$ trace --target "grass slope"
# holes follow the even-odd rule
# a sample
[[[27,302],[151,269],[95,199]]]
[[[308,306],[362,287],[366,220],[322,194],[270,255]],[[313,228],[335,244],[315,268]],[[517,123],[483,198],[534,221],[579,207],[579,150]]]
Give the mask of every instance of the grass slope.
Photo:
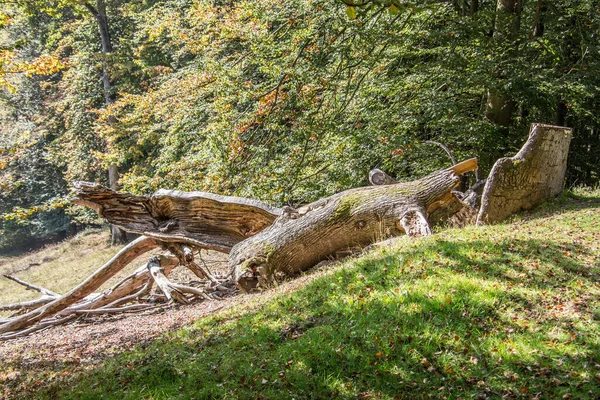
[[[510,223],[488,227],[447,230],[419,240],[401,240],[396,246],[379,250],[329,269],[297,291],[275,296],[262,306],[239,307],[202,320],[192,326],[108,361],[94,371],[70,377],[35,396],[55,398],[181,399],[222,398],[300,399],[309,398],[496,398],[501,396],[531,398],[596,398],[600,392],[600,192],[563,197],[529,214],[519,216]]]

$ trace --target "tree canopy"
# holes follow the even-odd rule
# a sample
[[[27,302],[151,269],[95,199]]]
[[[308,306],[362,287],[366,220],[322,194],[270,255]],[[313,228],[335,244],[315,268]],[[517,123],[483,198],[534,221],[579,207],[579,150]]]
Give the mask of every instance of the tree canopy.
[[[27,244],[29,240],[66,230],[70,221],[90,222],[90,215],[76,208],[64,209],[69,180],[79,179],[106,182],[106,168],[115,164],[121,173],[121,188],[140,195],[161,188],[207,191],[265,199],[277,205],[297,205],[366,182],[368,170],[379,167],[404,181],[449,165],[447,154],[426,141],[443,142],[461,159],[478,157],[485,172],[498,157],[514,154],[526,138],[530,122],[566,125],[574,129],[567,178],[570,184],[597,185],[600,172],[600,103],[599,5],[591,0],[543,1],[401,1],[261,0],[228,2],[201,0],[112,0],[94,1],[0,1],[0,116],[1,120],[0,179],[1,249]],[[112,51],[105,53],[94,11],[105,6]],[[106,104],[103,67],[109,70],[111,104]]]

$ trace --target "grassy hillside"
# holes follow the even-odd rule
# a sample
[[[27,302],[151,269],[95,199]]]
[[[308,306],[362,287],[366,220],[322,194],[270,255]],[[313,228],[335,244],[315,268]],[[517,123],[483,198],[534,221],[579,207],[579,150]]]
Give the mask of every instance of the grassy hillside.
[[[440,231],[431,237],[414,240],[403,239],[391,248],[383,248],[320,272],[309,283],[298,289],[267,293],[268,299],[227,310],[106,362],[95,369],[57,379],[34,396],[53,398],[186,398],[262,398],[266,399],[339,398],[497,398],[502,396],[529,398],[596,398],[600,388],[600,191],[563,197],[501,225]]]

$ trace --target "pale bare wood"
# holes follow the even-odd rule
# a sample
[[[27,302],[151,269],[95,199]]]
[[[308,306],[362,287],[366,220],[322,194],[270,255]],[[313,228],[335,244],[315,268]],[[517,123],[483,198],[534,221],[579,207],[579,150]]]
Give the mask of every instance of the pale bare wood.
[[[383,171],[379,169],[374,169],[369,172],[369,182],[373,185],[384,185],[393,184],[397,183],[397,181]]]
[[[402,227],[407,235],[412,237],[427,236],[432,234],[431,229],[428,222],[423,209],[413,209],[408,211],[400,218],[399,222]]]
[[[76,304],[60,312],[61,315],[66,315],[73,311],[84,309],[94,309],[116,304],[114,303],[123,304],[123,299],[127,300],[134,296],[139,296],[136,292],[144,289],[148,282],[152,282],[149,272],[145,264],[144,265],[122,280],[110,288],[101,293],[96,294],[87,298]],[[179,260],[175,257],[162,256],[162,265],[164,270],[167,275],[176,267],[179,265]]]
[[[164,305],[146,304],[134,304],[129,306],[117,307],[113,307],[111,308],[107,307],[96,309],[90,309],[74,310],[72,314],[85,315],[93,315],[114,314],[133,311],[144,311],[160,307]]]
[[[256,200],[230,196],[223,196],[202,192],[181,192],[173,190],[160,190],[149,196],[142,196],[117,192],[98,184],[86,182],[73,182],[77,198],[73,201],[78,204],[93,208],[110,223],[119,226],[127,231],[155,238],[165,243],[176,243],[228,253],[235,244],[259,232],[270,225],[283,211]]]
[[[454,165],[452,167],[448,168],[449,171],[453,171],[456,175],[461,175],[468,172],[476,170],[478,167],[478,160],[477,158],[474,158],[467,160]]]
[[[570,142],[572,137],[572,128],[540,124],[532,124],[529,137],[527,141],[516,155],[512,157],[501,158],[495,163],[486,181],[481,201],[481,206],[476,224],[494,223],[502,221],[510,215],[521,210],[527,210],[547,199],[560,193],[563,188]]]
[[[109,279],[140,255],[155,248],[158,245],[155,239],[144,237],[140,237],[126,246],[120,251],[104,265],[82,283],[64,295],[45,305],[13,319],[0,325],[0,334],[22,330],[37,323],[46,317],[57,313],[74,304],[96,290]]]
[[[34,309],[53,301],[56,297],[47,296],[43,296],[35,300],[28,301],[1,306],[0,307],[0,311],[9,311],[27,309]],[[4,323],[1,320],[0,323]]]
[[[24,286],[28,289],[37,291],[44,295],[51,297],[58,297],[61,296],[57,293],[43,287],[29,283],[17,278],[10,275],[4,274],[4,277]]]
[[[160,256],[154,256],[149,259],[147,266],[151,276],[159,288],[166,297],[168,301],[176,301],[182,304],[188,304],[189,301],[182,291],[178,288],[167,278],[161,265],[162,260]]]
[[[17,338],[22,337],[34,332],[48,328],[54,326],[61,325],[65,323],[70,322],[78,317],[75,315],[71,315],[63,318],[54,319],[43,321],[32,326],[19,330],[7,333],[0,335],[0,340],[8,340]]]

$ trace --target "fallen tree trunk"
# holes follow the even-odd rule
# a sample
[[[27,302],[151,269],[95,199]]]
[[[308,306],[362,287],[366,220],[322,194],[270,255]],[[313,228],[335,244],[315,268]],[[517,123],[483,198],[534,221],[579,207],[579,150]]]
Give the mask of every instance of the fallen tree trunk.
[[[332,254],[357,246],[365,246],[389,237],[406,233],[411,236],[427,235],[431,233],[430,223],[466,221],[474,211],[459,200],[451,191],[459,182],[459,175],[477,168],[477,159],[472,159],[413,182],[397,183],[391,178],[372,180],[384,185],[348,190],[296,210],[289,207],[274,208],[255,200],[213,195],[199,192],[187,193],[162,190],[148,197],[116,192],[98,185],[81,182],[76,184],[77,203],[86,205],[96,210],[111,223],[129,231],[144,235],[128,245],[85,281],[61,297],[45,289],[21,282],[36,290],[58,296],[50,300],[21,306],[37,307],[21,315],[0,321],[0,339],[9,339],[72,320],[80,315],[125,312],[153,308],[155,301],[174,301],[185,304],[195,298],[210,299],[223,293],[231,293],[234,282],[240,288],[248,290],[278,274],[289,275],[311,267]],[[140,255],[157,247],[167,250],[174,256],[153,256],[146,265],[102,293],[93,293],[104,283]],[[206,268],[195,263],[193,253],[203,249],[229,253],[230,275],[216,277]],[[178,265],[185,266],[200,278],[205,287],[197,287],[170,281],[167,273]],[[155,283],[162,294],[146,296]]]
[[[98,184],[80,181],[72,183],[77,197],[74,203],[92,208],[113,225],[117,225],[126,231],[154,238],[164,243],[174,243],[187,244],[195,247],[228,253],[235,244],[259,232],[271,224],[283,211],[256,200],[198,192],[182,192],[171,190],[160,190],[149,196],[139,196],[127,193],[117,192]]]
[[[96,184],[81,182],[75,183],[76,203],[93,208],[110,223],[143,236],[124,248],[106,264],[81,284],[63,296],[15,278],[11,279],[44,295],[40,300],[0,307],[5,310],[18,310],[24,314],[0,320],[0,339],[9,339],[72,320],[83,314],[101,314],[145,310],[155,307],[155,302],[173,301],[187,303],[195,298],[209,300],[232,291],[233,285],[248,291],[280,274],[288,276],[307,269],[328,257],[399,235],[420,236],[431,234],[431,226],[440,223],[461,226],[474,221],[477,212],[463,201],[474,197],[452,191],[460,182],[460,175],[477,169],[477,159],[471,159],[413,182],[399,183],[379,169],[371,171],[368,178],[374,186],[347,190],[295,210],[290,207],[275,208],[259,201],[200,192],[185,193],[176,191],[161,190],[150,196],[138,196],[114,191]],[[496,221],[521,208],[526,208],[562,190],[570,133],[569,128],[535,125],[528,141],[515,157],[498,160],[487,180],[479,180],[476,186],[486,182],[483,204],[478,223]],[[157,247],[170,252],[171,256],[154,256],[142,267],[110,289],[98,294],[93,292],[139,255]],[[229,253],[229,274],[212,275],[205,263],[203,268],[194,261],[194,255],[203,249]],[[170,281],[168,273],[179,264],[186,267],[201,280],[186,284]],[[161,293],[148,294],[155,283]]]
[[[348,190],[319,201],[300,210],[297,218],[281,217],[270,227],[233,247],[229,261],[236,284],[244,290],[252,289],[262,282],[267,282],[276,274],[290,275],[309,268],[337,251],[356,246],[364,246],[404,232],[412,236],[430,233],[428,217],[441,209],[440,202],[459,202],[450,192],[460,183],[459,175],[477,168],[477,159],[472,159],[413,182],[368,187]]]

